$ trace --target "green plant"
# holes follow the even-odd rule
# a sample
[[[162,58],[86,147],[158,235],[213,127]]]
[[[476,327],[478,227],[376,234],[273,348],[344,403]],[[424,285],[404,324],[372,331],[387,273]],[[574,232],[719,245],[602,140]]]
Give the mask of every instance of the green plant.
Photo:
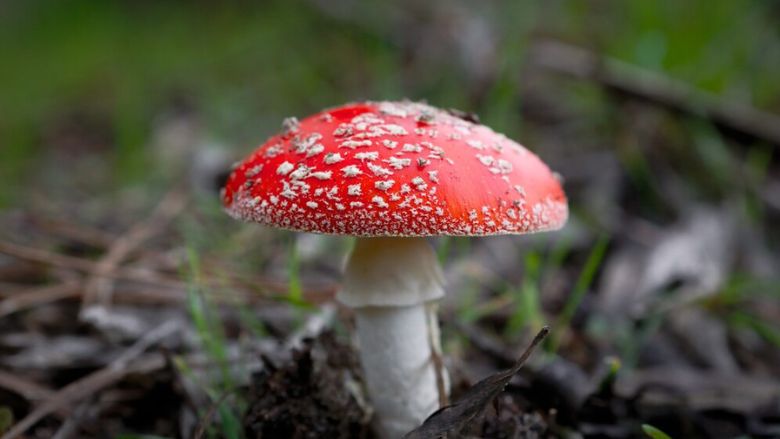
[[[651,439],[671,439],[671,436],[670,436],[661,430],[651,425],[647,424],[643,424],[642,427],[643,432]]]
[[[14,419],[13,413],[9,407],[5,406],[0,406],[0,433],[2,433],[9,429],[13,425]]]
[[[231,439],[237,439],[241,437],[241,432],[239,410],[225,402],[224,395],[237,394],[237,388],[230,367],[231,363],[228,355],[227,346],[222,323],[219,317],[218,310],[203,292],[204,287],[201,281],[199,258],[195,251],[189,246],[188,251],[189,269],[188,276],[189,282],[187,300],[188,309],[203,349],[208,356],[218,367],[219,375],[204,383],[197,379],[192,381],[201,385],[213,404],[217,404],[217,412],[219,416],[221,436]],[[175,364],[182,374],[191,378],[195,377],[193,370],[180,358]]]
[[[592,283],[604,258],[609,242],[609,237],[605,235],[601,235],[597,240],[590,252],[583,268],[568,299],[559,315],[548,339],[547,348],[548,352],[557,352],[561,340],[562,332],[568,328],[575,313]]]
[[[538,331],[543,325],[543,317],[539,302],[539,282],[541,270],[541,254],[537,251],[528,251],[524,258],[524,266],[523,279],[520,287],[509,292],[514,298],[515,306],[515,310],[510,319],[507,326],[507,333],[514,334],[524,329],[530,328],[533,331]]]

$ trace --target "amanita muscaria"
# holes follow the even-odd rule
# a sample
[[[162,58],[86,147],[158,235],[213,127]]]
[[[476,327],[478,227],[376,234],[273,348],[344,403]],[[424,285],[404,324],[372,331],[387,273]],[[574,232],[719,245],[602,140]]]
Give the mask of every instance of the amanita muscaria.
[[[285,119],[281,133],[270,138],[232,171],[221,196],[229,214],[239,219],[297,231],[354,236],[358,238],[346,265],[343,284],[337,300],[354,310],[359,348],[368,393],[374,407],[376,429],[382,437],[399,437],[418,425],[438,407],[443,371],[436,371],[432,355],[438,348],[438,327],[434,304],[444,295],[441,268],[425,236],[479,236],[530,233],[558,229],[565,223],[568,213],[567,201],[559,180],[538,157],[519,144],[467,118],[421,103],[404,101],[351,103],[323,111],[302,120]]]

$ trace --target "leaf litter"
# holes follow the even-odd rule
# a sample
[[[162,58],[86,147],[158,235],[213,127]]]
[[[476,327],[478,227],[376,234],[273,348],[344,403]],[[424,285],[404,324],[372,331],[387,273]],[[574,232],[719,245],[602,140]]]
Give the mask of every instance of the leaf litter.
[[[780,350],[779,305],[780,170],[777,159],[777,117],[761,111],[753,123],[735,124],[745,108],[726,96],[710,102],[723,112],[714,120],[694,102],[676,100],[669,80],[654,80],[650,92],[611,59],[548,39],[532,46],[531,61],[524,64],[521,83],[507,95],[516,113],[505,113],[529,127],[523,134],[566,179],[567,193],[577,210],[564,232],[568,247],[558,259],[550,257],[538,282],[540,322],[561,313],[599,232],[611,236],[603,263],[575,307],[557,350],[511,374],[516,361],[509,347],[518,335],[538,328],[508,331],[517,298],[510,293],[524,278],[521,255],[530,250],[549,257],[551,241],[534,237],[449,242],[445,266],[450,293],[441,306],[446,346],[444,358],[453,378],[453,404],[428,420],[432,434],[496,437],[636,437],[651,429],[677,437],[780,437]],[[370,406],[362,397],[348,337],[350,316],[337,308],[334,317],[311,319],[304,303],[329,304],[338,285],[339,258],[347,246],[319,236],[298,238],[221,221],[221,213],[211,205],[231,152],[202,132],[197,117],[179,112],[173,121],[163,118],[152,138],[154,154],[178,153],[161,161],[163,170],[177,170],[162,186],[176,188],[178,180],[193,182],[183,212],[154,216],[165,221],[145,222],[163,197],[156,179],[151,188],[112,190],[110,155],[61,154],[56,135],[42,150],[29,190],[20,191],[24,204],[0,213],[0,432],[26,425],[25,437],[114,437],[130,433],[190,438],[204,422],[204,437],[229,436],[234,420],[247,437],[265,428],[300,425],[301,434],[367,435]],[[469,105],[491,120],[492,101],[483,96],[495,74],[495,63],[474,63],[472,53],[498,53],[490,21],[461,4],[454,14],[434,14],[437,1],[419,5],[423,17],[435,21],[413,33],[397,32],[403,22],[415,23],[422,18],[409,11],[385,15],[376,23],[354,10],[329,8],[313,3],[324,15],[388,39],[403,49],[406,79],[430,77],[432,53],[457,53],[471,75],[465,84],[473,98]],[[189,285],[182,273],[189,245],[203,256],[202,289],[223,329],[224,359],[205,354],[185,310]],[[690,117],[719,128],[712,131],[730,158],[715,175],[707,174],[692,142]],[[287,300],[290,258],[284,253],[288,241],[317,249],[300,267],[301,301]],[[134,343],[166,320],[181,322],[176,334],[139,350]],[[100,108],[94,129],[68,141],[72,145],[94,144],[94,133],[111,133],[111,121]],[[769,151],[761,178],[748,179],[748,156],[759,150]],[[462,25],[486,32],[476,49],[462,32],[451,32],[453,16]],[[587,86],[590,105],[585,112],[567,90]],[[80,311],[98,304],[101,312],[81,321]],[[118,368],[115,361],[128,351],[135,358]],[[318,336],[334,327],[336,344]],[[88,104],[73,110],[89,119]],[[606,70],[582,70],[592,61]],[[462,307],[478,310],[461,320]],[[332,418],[337,409],[345,412],[344,422]],[[468,384],[487,375],[473,390]]]

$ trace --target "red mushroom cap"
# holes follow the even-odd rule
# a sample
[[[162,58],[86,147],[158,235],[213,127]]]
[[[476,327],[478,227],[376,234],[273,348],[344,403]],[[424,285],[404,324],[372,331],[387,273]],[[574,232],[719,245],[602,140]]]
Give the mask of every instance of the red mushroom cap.
[[[425,104],[405,101],[352,103],[323,111],[298,122],[294,117],[284,121],[282,133],[272,137],[233,170],[222,193],[222,200],[228,211],[235,218],[298,231],[361,236],[419,236],[452,235],[468,236],[529,233],[560,228],[566,221],[568,213],[567,201],[558,178],[537,156],[515,142],[487,127]]]

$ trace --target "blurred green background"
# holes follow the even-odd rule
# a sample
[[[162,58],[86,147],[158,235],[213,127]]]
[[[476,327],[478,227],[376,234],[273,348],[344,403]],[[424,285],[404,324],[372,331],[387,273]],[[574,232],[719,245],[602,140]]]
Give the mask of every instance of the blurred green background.
[[[303,1],[66,1],[37,0],[0,2],[0,207],[24,202],[20,187],[45,177],[36,172],[38,156],[60,149],[70,154],[98,155],[110,178],[104,184],[128,185],[167,171],[156,160],[150,140],[157,122],[168,114],[193,114],[203,132],[223,142],[237,157],[275,131],[283,116],[308,114],[324,107],[359,99],[425,99],[436,105],[478,112],[486,123],[521,139],[535,139],[523,123],[524,67],[528,45],[537,37],[550,37],[573,43],[686,82],[738,102],[780,112],[780,9],[777,2],[756,0],[699,0],[679,2],[628,1],[460,2]],[[565,83],[559,94],[562,108],[574,107],[577,129],[592,137],[614,128],[608,100],[598,89],[581,83]]]

